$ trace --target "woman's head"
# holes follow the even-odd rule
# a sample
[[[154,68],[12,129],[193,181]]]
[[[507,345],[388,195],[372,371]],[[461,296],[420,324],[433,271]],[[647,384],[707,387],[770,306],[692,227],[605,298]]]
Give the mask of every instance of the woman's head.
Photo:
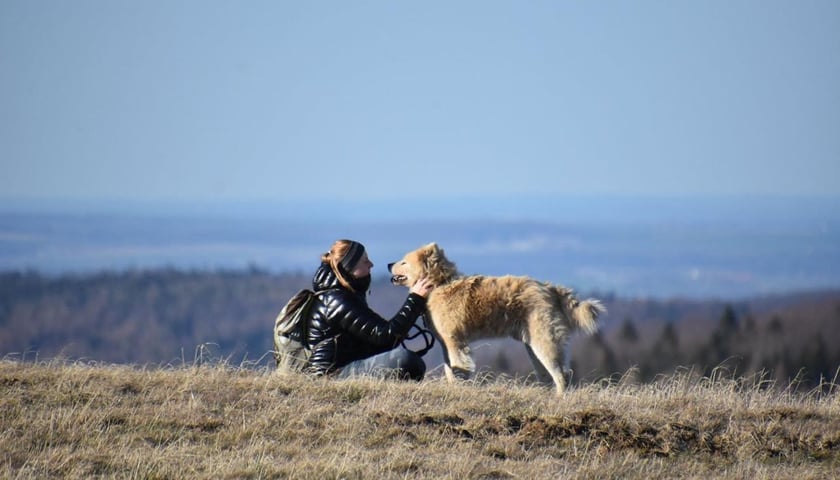
[[[354,286],[359,287],[359,280],[369,279],[373,264],[369,259],[364,246],[360,243],[352,240],[342,239],[336,241],[332,246],[329,251],[323,254],[321,258],[322,262],[329,264],[341,284],[353,291],[359,291]]]

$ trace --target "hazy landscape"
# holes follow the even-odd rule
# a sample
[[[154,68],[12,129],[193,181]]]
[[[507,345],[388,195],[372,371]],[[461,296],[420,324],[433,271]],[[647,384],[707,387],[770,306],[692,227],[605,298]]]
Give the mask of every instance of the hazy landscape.
[[[840,287],[840,200],[834,197],[771,196],[767,197],[635,197],[557,196],[553,197],[457,197],[427,201],[387,200],[376,202],[270,202],[145,204],[96,202],[33,203],[9,202],[0,212],[0,270],[32,270],[50,275],[165,267],[202,270],[260,268],[276,273],[313,272],[320,254],[337,238],[353,238],[365,243],[375,264],[374,275],[386,276],[386,264],[422,244],[433,241],[441,245],[464,273],[528,275],[589,291],[609,292],[621,297],[736,299],[751,296]]]
[[[777,381],[789,381],[805,368],[809,385],[817,383],[839,366],[835,325],[840,319],[840,213],[832,197],[592,198],[468,198],[425,204],[406,202],[398,209],[383,203],[348,203],[331,210],[329,203],[132,205],[84,204],[10,204],[0,221],[0,319],[0,350],[24,358],[85,358],[100,361],[162,365],[191,358],[197,348],[209,349],[218,358],[252,361],[269,358],[271,321],[284,302],[298,289],[308,286],[319,256],[338,237],[363,240],[375,265],[370,304],[385,316],[397,309],[406,291],[388,284],[386,264],[422,243],[437,241],[464,273],[528,275],[576,288],[580,295],[601,298],[610,310],[597,337],[575,339],[569,360],[579,380],[593,380],[639,367],[642,381],[694,364],[704,372],[727,360],[742,372],[768,371]],[[527,375],[531,369],[519,344],[484,340],[473,347],[481,365],[513,375]],[[429,353],[430,366],[440,365],[440,352]]]

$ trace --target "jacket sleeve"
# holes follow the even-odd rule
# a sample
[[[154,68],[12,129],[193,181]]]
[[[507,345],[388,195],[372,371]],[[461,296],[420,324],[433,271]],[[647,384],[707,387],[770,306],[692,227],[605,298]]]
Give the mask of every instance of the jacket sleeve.
[[[337,295],[327,307],[333,317],[340,328],[361,340],[379,346],[392,346],[403,339],[417,319],[426,309],[426,299],[411,292],[395,316],[389,320],[384,319],[357,298],[349,294]]]

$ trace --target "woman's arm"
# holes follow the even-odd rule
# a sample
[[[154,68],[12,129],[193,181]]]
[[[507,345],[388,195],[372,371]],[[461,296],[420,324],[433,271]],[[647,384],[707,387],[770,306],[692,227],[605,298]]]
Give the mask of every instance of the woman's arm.
[[[386,320],[371,309],[352,294],[341,292],[334,300],[334,317],[341,329],[363,341],[380,346],[392,346],[403,339],[417,319],[426,309],[426,299],[415,293],[410,293],[400,309],[392,319]]]

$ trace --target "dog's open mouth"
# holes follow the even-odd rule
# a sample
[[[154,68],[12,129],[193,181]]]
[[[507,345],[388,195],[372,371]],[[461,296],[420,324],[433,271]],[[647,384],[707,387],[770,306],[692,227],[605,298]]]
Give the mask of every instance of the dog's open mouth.
[[[393,275],[391,278],[391,283],[397,285],[402,285],[407,279],[407,277],[402,275]]]

